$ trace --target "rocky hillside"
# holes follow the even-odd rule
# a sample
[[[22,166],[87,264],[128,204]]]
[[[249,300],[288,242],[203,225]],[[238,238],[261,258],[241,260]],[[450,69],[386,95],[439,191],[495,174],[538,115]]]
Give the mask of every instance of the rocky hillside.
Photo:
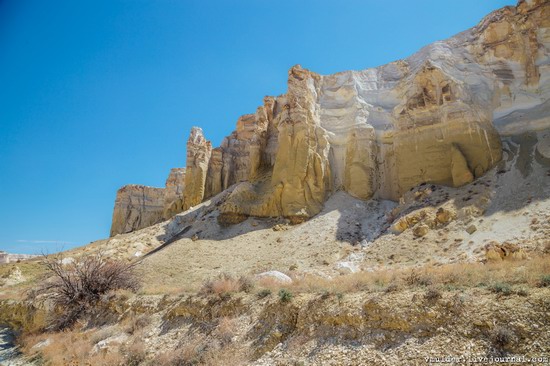
[[[296,66],[289,71],[287,94],[266,98],[256,113],[239,117],[236,130],[214,149],[199,127],[193,128],[187,143],[186,168],[173,168],[163,188],[129,185],[118,190],[110,238],[62,253],[61,264],[68,266],[98,252],[110,259],[135,266],[141,286],[137,294],[124,290],[104,294],[85,315],[64,331],[46,330],[55,312],[29,296],[47,273],[40,259],[0,265],[0,322],[20,332],[17,342],[22,355],[16,353],[11,330],[0,334],[12,356],[31,364],[83,365],[416,365],[439,362],[446,356],[461,357],[463,363],[489,363],[500,357],[525,357],[523,364],[548,363],[550,352],[550,1],[530,0],[491,13],[476,26],[449,39],[429,45],[407,59],[372,69],[323,76]]]
[[[550,4],[543,0],[529,0],[491,13],[476,26],[449,39],[431,44],[409,58],[371,69],[323,75],[295,66],[288,72],[288,93],[275,97],[266,97],[255,113],[240,117],[235,131],[225,138],[220,147],[213,148],[199,128],[193,128],[187,144],[187,171],[173,170],[164,190],[135,186],[123,187],[117,195],[111,235],[128,232],[145,227],[196,205],[236,184],[221,207],[220,224],[234,224],[248,217],[284,217],[297,224],[319,213],[330,196],[337,191],[344,191],[360,199],[380,198],[396,201],[411,188],[421,183],[428,183],[456,187],[465,185],[482,176],[502,159],[502,138],[550,127]],[[538,152],[548,157],[548,139],[538,146]]]

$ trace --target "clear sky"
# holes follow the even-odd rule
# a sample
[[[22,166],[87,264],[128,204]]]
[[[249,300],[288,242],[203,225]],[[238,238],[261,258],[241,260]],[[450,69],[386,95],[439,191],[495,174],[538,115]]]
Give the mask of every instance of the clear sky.
[[[449,37],[474,25],[490,11],[516,2],[509,0],[414,1],[342,0],[335,1],[313,0],[229,0],[225,1],[189,0],[0,0],[0,250],[25,253],[66,249],[108,236],[115,194],[120,186],[131,183],[162,187],[170,168],[185,166],[185,144],[190,127],[200,125],[216,147],[234,128],[238,116],[255,111],[265,95],[278,95],[286,92],[287,70],[295,63],[322,74],[376,66],[408,56],[431,42]]]

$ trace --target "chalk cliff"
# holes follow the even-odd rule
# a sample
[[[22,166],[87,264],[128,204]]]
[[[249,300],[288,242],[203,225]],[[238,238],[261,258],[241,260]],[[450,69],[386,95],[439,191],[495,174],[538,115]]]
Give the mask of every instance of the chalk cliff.
[[[117,191],[111,227],[111,236],[118,234],[131,232],[137,229],[149,226],[158,222],[163,218],[164,204],[164,189],[151,187],[140,185],[125,185]]]
[[[219,222],[223,224],[237,223],[249,216],[285,216],[296,224],[318,213],[328,197],[337,190],[343,190],[360,199],[381,198],[396,200],[414,186],[426,182],[456,187],[464,185],[483,175],[502,159],[501,137],[550,127],[550,1],[530,0],[492,12],[476,26],[449,39],[428,45],[409,58],[378,67],[359,71],[346,71],[331,75],[320,75],[296,65],[288,72],[288,93],[277,97],[266,97],[257,112],[239,117],[236,130],[224,139],[220,147],[213,149],[199,128],[193,128],[187,144],[187,164],[182,204],[174,206],[165,216],[184,210],[237,184],[220,208]],[[548,149],[542,145],[537,149],[542,156],[548,154]]]

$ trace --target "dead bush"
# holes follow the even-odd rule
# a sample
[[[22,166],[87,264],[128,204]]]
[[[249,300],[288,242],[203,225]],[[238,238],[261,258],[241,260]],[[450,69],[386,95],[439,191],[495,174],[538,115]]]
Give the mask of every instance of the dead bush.
[[[44,255],[43,262],[50,276],[38,289],[34,295],[42,299],[51,301],[54,307],[54,316],[50,328],[56,330],[66,329],[71,326],[85,314],[93,309],[104,295],[112,291],[122,289],[136,291],[140,285],[134,271],[136,265],[115,261],[108,261],[101,251],[96,254],[90,255],[64,262],[62,256],[50,256]]]
[[[128,346],[123,348],[123,353],[125,356],[125,366],[138,366],[142,364],[145,360],[147,356],[145,343],[142,341],[137,341]]]
[[[424,297],[424,299],[429,303],[434,303],[441,299],[442,295],[440,291],[436,288],[435,287],[431,287],[425,292]]]
[[[503,352],[509,350],[516,338],[515,333],[510,329],[502,326],[498,326],[493,329],[490,337],[492,344],[496,350]]]
[[[404,277],[404,280],[407,285],[412,286],[428,286],[432,284],[433,280],[425,274],[421,274],[416,270],[412,270],[409,274]]]
[[[239,285],[239,291],[247,293],[250,293],[254,288],[254,283],[252,279],[250,277],[246,276],[241,276],[238,281]]]
[[[216,335],[219,339],[222,345],[230,344],[237,331],[237,324],[236,320],[228,317],[222,317],[219,322],[215,332]]]
[[[222,273],[216,278],[212,280],[205,282],[200,291],[201,294],[206,295],[216,295],[225,296],[229,294],[241,291],[241,282],[233,277],[232,275],[226,273]]]

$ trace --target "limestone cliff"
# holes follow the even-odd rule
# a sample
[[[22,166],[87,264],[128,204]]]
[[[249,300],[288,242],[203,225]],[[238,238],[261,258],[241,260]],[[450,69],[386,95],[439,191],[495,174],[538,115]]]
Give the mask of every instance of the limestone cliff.
[[[117,191],[110,235],[113,236],[117,234],[126,233],[155,224],[162,219],[164,210],[164,189],[138,185],[126,185]]]
[[[166,181],[164,195],[164,211],[163,217],[167,219],[182,211],[183,209],[183,199],[185,183],[185,168],[172,168]]]
[[[343,190],[360,199],[381,198],[397,200],[409,189],[423,182],[434,183],[456,187],[469,183],[491,169],[502,157],[501,136],[550,127],[550,2],[543,0],[530,0],[492,12],[476,26],[449,39],[431,44],[408,58],[375,68],[322,76],[296,65],[289,72],[287,93],[277,97],[266,97],[257,112],[239,117],[236,130],[224,139],[220,147],[213,149],[199,128],[193,128],[187,146],[187,165],[183,203],[172,210],[170,214],[186,209],[232,186],[236,185],[221,207],[220,223],[235,223],[249,216],[284,216],[298,223],[319,212],[328,196],[337,190]]]
[[[170,172],[165,184],[165,188],[158,188],[139,185],[128,185],[124,186],[117,191],[110,234],[110,236],[126,233],[153,225],[163,220],[171,217],[183,210],[183,195],[185,184],[185,168],[173,168]]]
[[[185,180],[185,188],[183,202],[183,209],[185,210],[197,204],[201,203],[204,198],[207,173],[212,149],[210,141],[207,141],[204,137],[202,129],[194,126],[187,143],[187,160]]]

